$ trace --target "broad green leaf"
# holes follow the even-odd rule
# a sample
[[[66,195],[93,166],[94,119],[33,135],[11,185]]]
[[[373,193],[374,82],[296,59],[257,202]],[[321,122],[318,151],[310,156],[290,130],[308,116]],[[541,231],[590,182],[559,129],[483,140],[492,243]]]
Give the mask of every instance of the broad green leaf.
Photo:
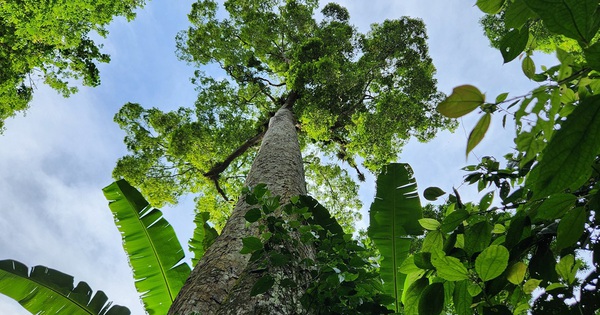
[[[444,288],[443,284],[438,282],[439,283],[433,283],[427,286],[423,291],[419,299],[418,310],[419,308],[419,314],[423,314],[434,315],[440,314],[443,309],[444,305]]]
[[[400,308],[400,301],[405,275],[398,272],[399,267],[408,255],[412,241],[409,235],[419,235],[424,232],[418,220],[422,218],[422,209],[418,194],[416,182],[413,176],[413,172],[408,164],[393,163],[384,168],[383,172],[377,177],[377,190],[375,199],[370,208],[370,225],[368,229],[368,234],[383,257],[380,269],[381,276],[384,282],[384,290],[396,300],[395,307],[398,312]]]
[[[509,94],[510,93],[505,92],[500,94],[496,97],[495,102],[497,104],[504,102]]]
[[[445,233],[449,233],[451,232],[470,216],[469,212],[465,210],[461,209],[452,212],[447,216],[446,216],[442,222],[441,229],[441,231]]]
[[[0,265],[0,292],[16,301],[33,314],[59,314],[90,315],[94,314],[103,315],[129,315],[130,311],[125,307],[117,305],[112,306],[104,292],[99,291],[94,294],[92,290],[86,282],[80,282],[74,288],[74,278],[59,271],[42,266],[35,266],[30,270],[26,265],[14,260],[1,260]]]
[[[469,282],[468,285],[467,289],[470,296],[473,297],[477,296],[478,295],[482,292],[482,288],[479,283]]]
[[[480,9],[482,11],[488,14],[495,14],[499,12],[502,7],[504,3],[504,0],[477,0],[476,4]]]
[[[504,23],[507,29],[511,29],[512,28],[516,29],[520,29],[530,18],[535,17],[535,13],[530,10],[527,6],[524,1],[515,1],[510,3],[506,9],[504,19]]]
[[[260,209],[258,208],[253,208],[249,210],[248,210],[244,216],[245,220],[248,222],[253,223],[259,220],[262,215],[262,213]]]
[[[403,262],[398,269],[398,271],[405,274],[409,274],[420,271],[421,270],[415,263],[415,259],[414,255],[411,255],[406,258]]]
[[[561,283],[552,283],[546,287],[545,290],[547,292],[555,289],[562,288],[568,288],[566,287],[568,286]]]
[[[414,258],[413,262],[418,268],[427,270],[428,269],[434,269],[434,267],[431,262],[431,258],[432,256],[430,252],[419,252],[415,254],[414,253]]]
[[[260,239],[256,237],[251,236],[249,237],[242,238],[242,242],[243,246],[241,250],[240,249],[240,253],[245,254],[253,253],[254,252],[263,248],[263,244],[261,240]]]
[[[504,225],[500,224],[495,224],[493,228],[492,233],[497,234],[501,234],[506,232],[506,227]]]
[[[468,139],[466,152],[467,156],[481,141],[484,137],[489,127],[491,120],[491,114],[486,112],[480,119],[474,128],[471,132]]]
[[[508,264],[509,254],[508,250],[504,246],[500,245],[491,245],[480,253],[475,262],[475,269],[479,276],[483,281],[488,281],[493,279],[501,275],[506,269]]]
[[[559,250],[570,246],[576,243],[583,233],[585,223],[588,215],[586,211],[583,207],[578,207],[566,213],[559,223],[557,231],[557,235],[556,246]]]
[[[442,250],[444,242],[443,233],[438,230],[434,230],[436,231],[431,231],[427,233],[423,241],[423,244],[421,250],[424,252],[432,252],[436,250]]]
[[[595,44],[591,46],[584,50],[584,52],[588,66],[597,71],[600,71],[600,42],[596,42]],[[599,91],[595,91],[596,93]]]
[[[425,277],[424,277],[417,280],[411,284],[407,290],[406,295],[405,293],[403,301],[404,307],[404,313],[407,315],[419,315],[419,304],[420,298],[424,290],[428,286],[429,280]]]
[[[538,279],[530,279],[524,284],[523,288],[523,292],[527,294],[531,294],[539,285],[542,281]]]
[[[588,44],[596,34],[600,25],[600,17],[597,0],[525,0],[525,3],[537,14],[541,17],[545,25],[549,31],[569,37]]]
[[[504,60],[504,63],[508,63],[517,57],[523,52],[526,47],[527,43],[529,39],[529,31],[527,27],[522,29],[514,29],[509,32],[501,39],[499,44],[499,48]]]
[[[534,219],[549,220],[553,220],[562,217],[566,212],[574,207],[577,200],[576,196],[572,194],[562,193],[554,194],[545,200],[543,202],[535,211],[535,215]]]
[[[570,254],[561,258],[555,267],[555,269],[559,276],[563,278],[567,284],[571,285],[575,282],[576,278],[577,271],[578,271],[581,264],[578,260],[576,263],[575,257],[571,254]]]
[[[587,181],[591,172],[590,166],[600,150],[600,101],[600,94],[583,99],[580,103],[568,117],[559,130],[555,132],[553,137],[544,150],[543,157],[537,166],[533,169],[528,177],[528,185],[534,192],[533,200],[539,199],[557,192],[561,192],[567,189],[575,190]]]
[[[468,280],[462,280],[464,281],[459,281],[455,283],[455,287],[453,295],[453,299],[454,305],[455,310],[458,315],[469,315],[473,314],[473,310],[471,308],[472,300],[472,296],[468,293],[468,288],[470,281]]]
[[[519,285],[524,279],[527,270],[527,266],[525,263],[521,262],[517,262],[510,267],[509,268],[507,274],[507,279],[512,283],[516,285]]]
[[[535,69],[535,64],[533,60],[530,56],[527,56],[523,59],[522,64],[522,70],[526,77],[530,78],[530,79],[534,77],[536,68]]]
[[[445,194],[445,191],[444,191],[438,187],[428,187],[424,192],[423,194],[425,199],[430,200],[428,201],[433,201],[437,200],[437,198]]]
[[[467,252],[471,254],[484,250],[490,244],[492,235],[493,226],[486,221],[482,221],[472,225],[467,228],[465,232],[465,244],[464,248]]]
[[[119,180],[104,188],[103,191],[123,240],[123,246],[128,256],[133,273],[136,288],[144,304],[145,309],[150,313],[165,314],[168,310],[191,271],[189,266],[181,261],[184,259],[184,252],[171,225],[162,217],[162,213],[157,209],[152,208],[137,190],[124,180]]]
[[[218,233],[208,222],[210,215],[208,212],[196,212],[194,222],[196,225],[193,236],[188,243],[190,252],[191,252],[195,255],[192,259],[192,266],[195,266],[207,250],[212,244],[218,235]]]
[[[436,251],[432,253],[431,262],[436,269],[438,276],[446,280],[451,281],[458,281],[465,280],[469,278],[468,270],[466,268],[459,259],[451,256],[446,256],[443,251]]]
[[[481,212],[488,210],[489,207],[493,201],[494,195],[494,191],[493,191],[486,193],[481,199],[479,205],[479,211],[483,211]]]
[[[454,88],[452,94],[449,96],[437,106],[437,111],[443,115],[450,118],[458,118],[470,113],[485,102],[485,96],[479,90],[479,89],[471,85],[463,85]]]
[[[251,289],[250,294],[250,296],[256,296],[256,295],[265,293],[273,286],[275,282],[274,278],[270,275],[267,274],[258,279]]]
[[[424,228],[431,231],[436,230],[441,226],[441,223],[438,221],[434,219],[430,218],[423,218],[418,220],[419,224]]]

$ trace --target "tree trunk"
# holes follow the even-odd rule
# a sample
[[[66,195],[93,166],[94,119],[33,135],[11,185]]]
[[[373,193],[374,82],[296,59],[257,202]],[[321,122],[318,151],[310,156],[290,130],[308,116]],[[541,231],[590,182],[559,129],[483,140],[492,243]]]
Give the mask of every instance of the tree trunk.
[[[243,217],[250,208],[242,196],[238,201],[221,234],[207,251],[190,275],[173,304],[168,314],[172,315],[211,314],[294,314],[302,312],[299,300],[304,292],[308,278],[307,272],[293,264],[275,272],[293,279],[299,284],[299,288],[286,288],[275,286],[267,293],[250,297],[250,290],[254,284],[266,271],[259,270],[248,264],[249,255],[239,254],[242,247],[242,238],[250,236],[259,236],[256,224],[248,225]],[[283,107],[272,117],[258,153],[246,180],[246,186],[254,186],[260,183],[265,183],[273,195],[279,195],[283,204],[288,203],[291,196],[307,194],[302,160],[295,128],[295,121],[291,108],[297,97],[292,91]],[[297,250],[298,260],[314,255],[312,248],[308,246]]]

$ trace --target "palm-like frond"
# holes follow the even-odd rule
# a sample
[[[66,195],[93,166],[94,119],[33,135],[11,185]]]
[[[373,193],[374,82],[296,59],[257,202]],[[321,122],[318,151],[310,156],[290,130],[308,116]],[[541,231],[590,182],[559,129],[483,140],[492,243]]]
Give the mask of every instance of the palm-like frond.
[[[32,267],[31,272],[26,265],[14,260],[1,260],[0,265],[0,293],[7,295],[17,301],[26,309],[33,314],[45,314],[102,315],[129,315],[130,311],[125,307],[117,305],[112,306],[104,292],[100,291],[92,296],[93,291],[86,282],[80,282],[74,288],[74,277],[43,266]]]
[[[377,178],[377,190],[375,199],[370,208],[370,223],[368,234],[375,244],[383,258],[381,262],[380,273],[384,283],[384,290],[395,298],[395,312],[399,311],[403,285],[406,276],[398,272],[399,267],[408,255],[411,243],[410,235],[422,235],[423,230],[418,221],[422,216],[422,211],[416,183],[412,170],[408,164],[393,163],[387,166]]]
[[[188,241],[189,246],[189,250],[194,253],[194,257],[192,259],[192,264],[194,267],[204,254],[206,250],[210,247],[218,235],[218,232],[213,227],[209,225],[207,221],[209,220],[210,214],[207,212],[197,212],[195,216],[194,222],[196,225],[192,238]]]
[[[150,314],[166,314],[170,306],[190,273],[190,267],[185,263],[181,262],[185,255],[172,227],[162,216],[160,211],[151,207],[139,192],[124,180],[119,180],[104,188],[103,191],[106,198],[110,201],[109,206],[114,216],[115,222],[123,238],[123,246],[128,256],[133,271],[136,289],[140,294],[146,310]]]

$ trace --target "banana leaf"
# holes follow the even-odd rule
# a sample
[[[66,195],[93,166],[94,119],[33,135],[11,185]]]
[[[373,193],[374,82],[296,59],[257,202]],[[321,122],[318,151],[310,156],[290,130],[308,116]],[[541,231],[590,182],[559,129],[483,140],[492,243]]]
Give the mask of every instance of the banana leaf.
[[[375,199],[370,208],[370,225],[368,229],[368,234],[383,257],[380,268],[380,272],[384,285],[385,292],[395,298],[394,310],[397,314],[400,310],[400,304],[405,276],[397,270],[408,255],[412,239],[410,236],[423,234],[423,229],[418,221],[422,216],[422,209],[412,169],[408,164],[392,163],[384,168],[382,172],[378,177],[376,182],[377,188]]]
[[[128,257],[133,273],[136,288],[140,295],[146,310],[150,314],[165,315],[191,271],[189,265],[182,262],[185,255],[173,228],[162,216],[160,211],[151,207],[139,192],[124,180],[119,180],[104,188],[103,191],[114,217],[117,227],[121,233],[123,241],[123,246]]]
[[[14,260],[1,260],[0,265],[0,293],[7,295],[19,303],[32,314],[58,314],[89,315],[93,314],[104,315],[130,315],[130,309],[117,305],[112,306],[104,292],[100,291],[92,296],[93,291],[86,282],[80,282],[74,288],[74,277],[43,266],[32,267],[31,272],[28,267],[22,263]]]
[[[192,259],[192,266],[195,266],[204,254],[206,250],[210,247],[218,235],[218,232],[211,226],[207,223],[211,215],[207,212],[196,212],[194,222],[196,225],[192,238],[188,241],[189,246],[189,250],[195,255]]]

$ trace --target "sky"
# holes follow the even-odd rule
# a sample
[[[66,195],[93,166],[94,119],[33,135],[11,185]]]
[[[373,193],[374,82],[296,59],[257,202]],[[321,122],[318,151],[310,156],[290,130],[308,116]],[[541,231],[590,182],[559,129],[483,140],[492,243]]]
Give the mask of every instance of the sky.
[[[97,88],[81,87],[80,92],[66,99],[40,83],[28,113],[6,121],[6,131],[0,137],[0,259],[15,259],[29,266],[42,265],[73,275],[76,282],[85,281],[95,290],[103,290],[114,303],[129,307],[133,314],[144,314],[121,243],[120,237],[101,189],[112,182],[111,173],[117,159],[127,153],[123,141],[124,134],[113,121],[113,116],[124,103],[133,102],[166,110],[193,105],[197,94],[189,81],[194,69],[175,57],[175,35],[188,27],[187,16],[193,1],[184,0],[174,1],[154,0],[148,2],[131,23],[119,18],[110,25],[108,38],[104,40],[104,51],[111,55],[112,63],[100,65],[102,84]],[[363,32],[373,23],[402,16],[422,18],[427,26],[429,50],[437,70],[438,89],[448,94],[458,85],[474,84],[491,100],[504,91],[513,96],[522,95],[537,86],[523,76],[518,62],[503,64],[499,51],[490,48],[478,23],[481,13],[472,1],[442,0],[339,0],[349,10],[352,22]],[[485,139],[467,159],[465,152],[467,136],[479,117],[476,112],[460,120],[460,125],[455,133],[443,132],[429,143],[410,142],[404,148],[399,161],[411,164],[421,192],[428,186],[437,186],[448,192],[457,186],[464,200],[479,201],[476,189],[462,185],[463,172],[459,169],[468,164],[476,164],[482,156],[490,155],[499,158],[511,151],[514,130],[502,128],[499,116],[495,118]],[[185,244],[193,232],[193,196],[185,196],[177,207],[162,208],[166,218],[173,224],[181,241]],[[14,301],[0,294],[0,314],[30,314]],[[375,187],[373,176],[368,176],[366,182],[362,184],[360,194],[366,210],[372,200]],[[553,57],[535,54],[536,64],[552,65]],[[365,212],[359,227],[368,226],[368,216]]]

